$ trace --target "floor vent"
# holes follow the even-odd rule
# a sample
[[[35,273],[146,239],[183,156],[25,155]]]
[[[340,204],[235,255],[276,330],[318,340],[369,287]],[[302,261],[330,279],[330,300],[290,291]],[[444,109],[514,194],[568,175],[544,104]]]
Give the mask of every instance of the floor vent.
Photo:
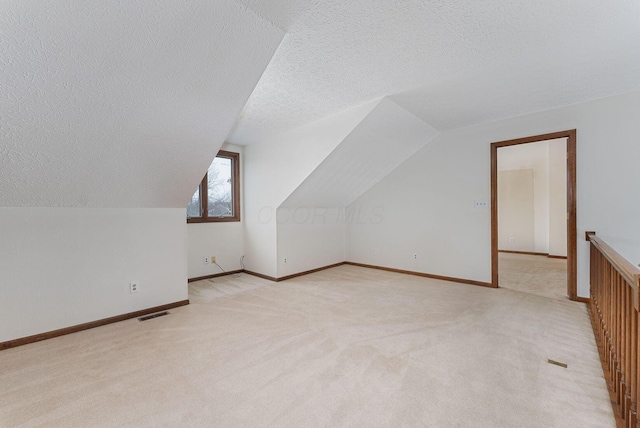
[[[548,358],[548,363],[551,364],[555,365],[565,368],[569,367],[567,365],[567,364],[556,361],[549,359]]]
[[[161,312],[153,314],[138,318],[140,322],[145,321],[159,317],[168,315],[170,313],[166,311],[162,312]]]

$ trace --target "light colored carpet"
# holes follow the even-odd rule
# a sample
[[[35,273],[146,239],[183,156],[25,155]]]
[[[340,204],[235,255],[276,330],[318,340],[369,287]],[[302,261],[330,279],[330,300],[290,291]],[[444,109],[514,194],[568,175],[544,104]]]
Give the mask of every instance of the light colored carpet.
[[[276,284],[246,275],[238,279],[224,278],[192,284],[192,305],[171,310],[171,315],[144,322],[132,320],[0,352],[0,426],[92,427],[99,426],[327,427],[616,427],[584,304],[545,298],[504,289],[490,289],[349,266],[343,266]],[[549,358],[569,364],[567,369],[546,363]]]
[[[544,256],[507,253],[499,253],[499,286],[511,289],[557,299],[568,300],[567,285],[567,259],[561,259],[551,258]]]

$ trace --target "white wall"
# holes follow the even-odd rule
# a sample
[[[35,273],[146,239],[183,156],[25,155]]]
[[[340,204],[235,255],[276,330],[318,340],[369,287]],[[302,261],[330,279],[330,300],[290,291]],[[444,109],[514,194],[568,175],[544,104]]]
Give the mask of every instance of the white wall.
[[[377,223],[347,224],[347,256],[349,260],[488,282],[491,278],[490,266],[490,210],[473,208],[473,201],[479,199],[490,200],[490,143],[494,142],[576,128],[577,140],[578,296],[589,295],[588,272],[588,244],[583,239],[585,230],[595,230],[606,240],[616,244],[633,263],[640,261],[640,206],[640,174],[637,163],[640,158],[640,145],[636,142],[640,131],[640,91],[528,115],[446,132],[442,134],[357,200],[352,206],[370,209],[377,207],[383,212],[383,220]],[[418,261],[411,260],[414,252],[418,253]]]
[[[214,264],[204,265],[203,257],[215,256],[218,264],[226,271],[241,270],[240,258],[244,253],[244,189],[243,182],[244,168],[243,164],[244,160],[243,147],[227,143],[222,146],[221,150],[235,152],[240,154],[240,174],[241,222],[191,223],[187,225],[188,247],[188,277],[193,278],[222,273],[219,267]],[[196,183],[194,190],[198,187]]]
[[[544,160],[539,160],[534,163],[533,175],[534,207],[534,252],[548,253],[549,249],[549,242],[550,238],[549,233],[550,209],[549,202],[549,159],[547,155]],[[545,148],[548,155],[548,144],[542,143]]]
[[[281,277],[345,261],[345,235],[344,212],[343,208],[299,207],[280,207],[277,214],[278,222],[278,267],[277,276]]]
[[[277,257],[276,224],[276,206],[273,205],[277,171],[271,152],[263,147],[245,147],[243,164],[245,168],[244,181],[244,235],[243,239],[244,243],[245,265],[247,270],[274,277],[277,273],[276,263]]]
[[[527,249],[521,250],[543,253],[548,253],[549,249],[549,141],[538,142],[504,147],[499,148],[497,153],[498,159],[498,171],[525,169],[533,169],[534,223],[535,242]],[[499,249],[516,249],[506,247],[499,245]],[[498,197],[500,198],[500,191]]]
[[[241,270],[240,258],[243,254],[243,225],[239,222],[221,222],[219,223],[192,223],[187,225],[188,247],[188,277],[193,278],[223,273],[221,269],[214,264],[205,265],[202,258],[215,256],[218,264],[226,271]]]
[[[292,213],[313,212],[313,219],[317,213],[329,212],[331,216],[344,211],[344,207],[386,175],[436,136],[438,131],[386,98],[376,100],[277,136],[269,138],[264,142],[246,147],[247,177],[247,217],[245,238],[246,264],[249,270],[280,277],[344,261],[344,223],[316,222],[287,217]],[[275,252],[272,247],[277,240]]]
[[[0,342],[32,335],[187,299],[187,244],[184,209],[136,208],[0,208],[0,234],[2,241],[0,248]],[[139,293],[130,294],[129,281],[140,281]]]
[[[549,141],[549,247],[548,254],[555,256],[567,256],[567,198],[566,194],[567,188],[566,149],[566,139]]]
[[[376,100],[314,122],[291,131],[268,138],[264,142],[246,146],[244,152],[245,225],[244,248],[246,257],[245,262],[247,270],[274,277],[278,275],[277,209],[285,200],[362,120],[380,101]]]
[[[451,132],[443,133],[362,196],[349,207],[349,211],[360,213],[358,221],[347,222],[346,238],[347,256],[348,261],[488,282],[490,261],[490,211],[486,209],[474,209],[474,200],[490,200],[490,168],[489,147],[483,144],[469,144],[467,138],[475,140],[476,132],[468,130],[459,136]]]
[[[535,219],[534,212],[534,169],[519,169],[518,170],[498,171],[498,249],[505,250],[532,252],[536,251]]]

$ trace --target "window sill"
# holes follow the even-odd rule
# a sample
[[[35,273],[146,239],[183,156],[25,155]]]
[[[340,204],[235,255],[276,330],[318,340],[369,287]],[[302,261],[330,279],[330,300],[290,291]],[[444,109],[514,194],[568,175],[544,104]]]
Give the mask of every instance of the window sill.
[[[237,217],[221,217],[217,218],[193,218],[187,219],[187,224],[200,223],[218,223],[235,222],[239,222],[241,218]]]

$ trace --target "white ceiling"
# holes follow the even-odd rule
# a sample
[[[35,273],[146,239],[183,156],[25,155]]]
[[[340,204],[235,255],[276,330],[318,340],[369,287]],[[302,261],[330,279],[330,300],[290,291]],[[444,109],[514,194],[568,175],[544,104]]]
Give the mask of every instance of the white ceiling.
[[[226,137],[280,42],[285,32],[233,0],[147,0],[126,1],[47,0],[5,0],[0,3],[0,206],[172,207],[185,207],[197,184]]]
[[[640,89],[640,1],[632,0],[605,2],[598,0],[528,1],[496,0],[477,1],[375,0],[139,0],[126,2],[89,0],[6,0],[0,3],[0,206],[177,207],[184,207],[215,153],[225,141],[246,145],[381,98],[439,131]]]
[[[367,101],[386,96],[440,131],[556,107],[640,89],[640,2],[636,0],[603,1],[599,0],[539,0],[535,1],[491,0],[482,1],[440,0],[389,1],[385,0],[269,0],[238,0],[262,16],[287,30],[287,34],[245,107],[228,141],[239,144],[249,144]]]

